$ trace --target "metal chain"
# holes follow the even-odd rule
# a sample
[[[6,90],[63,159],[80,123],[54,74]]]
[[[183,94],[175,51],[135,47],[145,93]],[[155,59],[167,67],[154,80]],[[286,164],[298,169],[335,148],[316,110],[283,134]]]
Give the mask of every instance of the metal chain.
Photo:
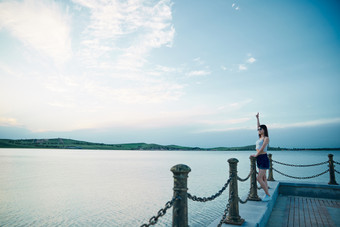
[[[334,161],[333,162],[340,165],[340,162]]]
[[[248,196],[246,200],[244,200],[244,201],[239,198],[238,198],[240,203],[243,204],[247,203],[249,199],[249,198]]]
[[[340,174],[340,172],[335,169],[334,170],[335,172],[339,174]]]
[[[168,201],[165,205],[165,207],[159,210],[157,214],[157,216],[154,216],[149,219],[149,223],[148,224],[144,224],[140,226],[142,227],[148,227],[152,225],[155,225],[160,217],[164,216],[166,213],[166,211],[172,207],[174,202],[179,199],[182,199],[179,196],[175,198],[174,198],[170,201]]]
[[[244,200],[242,200],[238,197],[239,202],[242,204],[244,204],[248,202],[250,195],[250,190],[249,190],[246,200],[242,201]]]
[[[330,171],[329,170],[329,169],[319,174],[313,175],[314,176],[302,177],[297,177],[288,175],[279,171],[274,168],[273,169],[273,170],[280,174],[285,176],[288,177],[296,179],[309,179],[317,177],[322,175]]]
[[[226,208],[222,217],[222,218],[217,226],[218,227],[222,227],[220,226],[224,223],[223,222],[226,218],[229,211],[230,207],[231,198],[229,198],[228,203],[226,206]]]
[[[238,176],[237,177],[238,180],[242,182],[244,182],[248,180],[252,173],[252,170],[247,177],[243,179]]]
[[[291,164],[283,163],[278,161],[272,160],[273,162],[278,164],[294,167],[308,167],[322,165],[328,163],[328,161],[323,162],[321,163],[313,164],[301,165]]]
[[[204,202],[211,201],[215,199],[221,195],[228,186],[231,180],[231,177],[230,177],[227,182],[222,188],[222,189],[217,192],[216,194],[209,197],[201,197],[193,196],[189,193],[187,194],[189,199],[194,200],[192,201]]]

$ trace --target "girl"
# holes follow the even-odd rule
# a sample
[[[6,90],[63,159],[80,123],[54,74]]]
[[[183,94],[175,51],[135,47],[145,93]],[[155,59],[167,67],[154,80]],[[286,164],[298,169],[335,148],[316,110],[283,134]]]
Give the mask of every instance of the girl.
[[[268,132],[266,125],[260,125],[259,117],[259,113],[258,112],[256,116],[257,120],[257,126],[258,130],[259,140],[256,141],[256,149],[257,153],[253,155],[250,155],[257,158],[257,164],[259,171],[257,178],[257,180],[261,186],[265,193],[265,195],[262,199],[262,201],[267,201],[271,200],[271,197],[268,191],[268,187],[266,174],[266,170],[269,169],[269,161],[266,151],[267,153],[267,147],[269,143],[269,139]]]

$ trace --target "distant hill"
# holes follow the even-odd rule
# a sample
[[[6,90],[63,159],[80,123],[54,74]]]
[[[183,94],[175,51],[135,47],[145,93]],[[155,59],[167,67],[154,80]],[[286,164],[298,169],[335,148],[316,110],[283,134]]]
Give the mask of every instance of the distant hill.
[[[164,145],[141,143],[113,144],[96,143],[60,138],[53,138],[51,139],[22,139],[18,140],[4,139],[0,139],[0,148],[28,148],[51,149],[82,149],[105,150],[179,150],[183,151],[187,150],[208,151],[242,151],[255,150],[255,145],[244,146],[238,147],[223,147],[209,148],[191,147],[187,147],[175,145]],[[303,149],[300,148],[296,149],[291,149],[276,147],[269,147],[268,150],[340,150],[340,148],[332,149],[334,148]]]

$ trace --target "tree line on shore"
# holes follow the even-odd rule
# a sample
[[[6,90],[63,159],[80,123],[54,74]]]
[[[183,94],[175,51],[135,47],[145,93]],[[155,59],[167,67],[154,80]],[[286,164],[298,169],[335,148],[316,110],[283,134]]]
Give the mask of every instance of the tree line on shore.
[[[219,147],[211,148],[189,147],[174,145],[161,145],[157,144],[137,143],[115,144],[111,144],[97,143],[60,138],[54,138],[50,139],[20,139],[16,140],[6,139],[0,139],[0,148],[28,148],[51,149],[80,149],[103,150],[177,150],[206,151],[246,151],[255,150],[255,145],[242,146],[238,147]],[[278,150],[282,151],[287,150],[287,151],[292,150],[340,150],[340,148],[312,148],[314,149],[306,148],[289,148],[273,147],[269,147],[268,150]]]

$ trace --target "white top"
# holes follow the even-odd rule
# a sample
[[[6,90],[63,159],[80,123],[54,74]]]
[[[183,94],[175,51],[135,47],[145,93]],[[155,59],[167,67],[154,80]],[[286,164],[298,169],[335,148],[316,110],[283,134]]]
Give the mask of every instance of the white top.
[[[261,149],[262,145],[263,145],[264,139],[260,139],[256,141],[256,149]],[[267,144],[266,146],[263,151],[263,152],[267,152]]]

